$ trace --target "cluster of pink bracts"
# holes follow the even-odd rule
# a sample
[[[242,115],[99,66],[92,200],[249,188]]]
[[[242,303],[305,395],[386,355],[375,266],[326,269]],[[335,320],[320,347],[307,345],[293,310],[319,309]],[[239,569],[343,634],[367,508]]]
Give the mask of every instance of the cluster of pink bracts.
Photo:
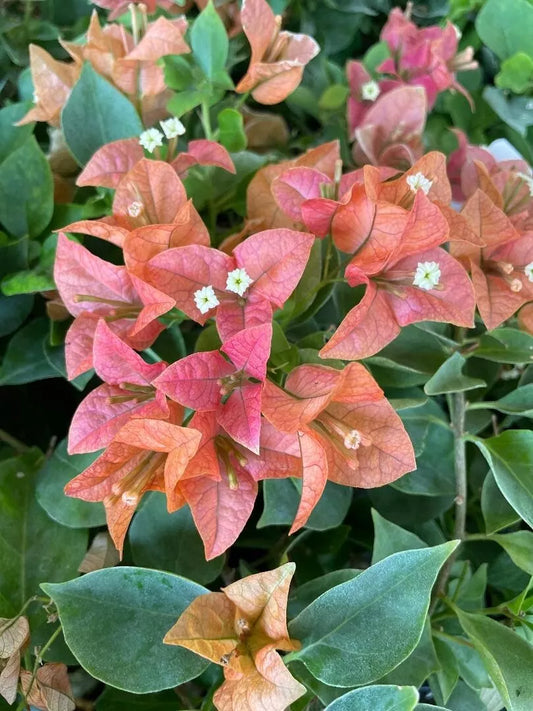
[[[457,56],[457,37],[453,27],[418,30],[404,13],[394,9],[382,33],[392,55],[379,69],[391,77],[375,83],[358,62],[348,64],[351,91],[348,115],[356,162],[366,166],[343,175],[337,141],[316,147],[296,159],[261,168],[248,186],[246,223],[243,231],[213,249],[208,231],[179,178],[195,163],[235,171],[230,155],[216,141],[196,140],[180,153],[169,143],[166,162],[146,158],[137,138],[110,143],[95,153],[77,183],[116,189],[112,216],[70,224],[64,231],[93,235],[121,247],[125,266],[107,263],[61,233],[54,274],[61,299],[74,318],[66,339],[66,360],[69,379],[94,368],[103,383],[87,396],[74,415],[69,437],[70,453],[105,451],[65,488],[69,495],[105,504],[110,532],[119,551],[138,502],[147,489],[165,491],[170,512],[188,503],[210,559],[234,543],[252,511],[261,479],[296,477],[302,480],[301,499],[291,532],[306,524],[328,481],[368,488],[388,484],[416,467],[412,445],[399,418],[364,365],[352,361],[341,370],[320,364],[304,364],[292,369],[282,386],[268,375],[273,318],[290,298],[304,272],[315,240],[328,236],[345,257],[343,271],[323,274],[324,284],[343,275],[350,287],[364,286],[364,296],[340,321],[319,356],[354,361],[374,355],[395,338],[403,326],[422,321],[437,321],[472,328],[476,306],[487,328],[493,329],[518,312],[521,326],[533,331],[533,178],[524,161],[497,162],[486,150],[470,146],[458,131],[459,147],[447,164],[444,155],[434,152],[422,156],[421,137],[427,110],[441,90],[457,87],[455,69],[472,65],[470,52]],[[304,66],[318,49],[314,40],[283,32],[265,0],[247,0],[239,17],[253,50],[249,70],[236,88],[267,104],[279,102],[299,84]],[[148,349],[178,311],[199,324],[214,321],[222,345],[218,350],[194,353],[171,364],[146,362],[136,351]],[[102,30],[93,18],[90,41],[82,51],[109,59],[116,30]],[[44,89],[36,107],[53,122],[74,78],[63,76],[64,93],[48,106]],[[178,21],[157,21],[167,34],[186,52]],[[114,72],[149,59],[115,55],[111,63]],[[152,24],[133,53],[149,41]],[[465,203],[459,212],[451,207],[453,199]]]
[[[90,234],[113,242],[123,249],[125,266],[110,265],[61,233],[54,275],[61,298],[75,318],[66,338],[66,356],[70,378],[93,367],[104,382],[88,395],[75,414],[68,438],[71,454],[106,449],[91,466],[67,485],[66,493],[91,501],[104,500],[111,533],[119,550],[138,501],[146,490],[165,491],[170,512],[188,503],[204,542],[208,559],[219,554],[234,542],[251,514],[260,479],[295,477],[302,479],[302,494],[292,531],[304,526],[328,480],[349,486],[376,487],[392,481],[416,467],[412,447],[401,421],[374,380],[361,363],[350,363],[341,370],[313,363],[297,366],[281,388],[268,377],[273,317],[289,298],[303,274],[314,241],[329,234],[339,251],[351,256],[344,272],[350,286],[365,285],[364,297],[344,318],[319,355],[354,361],[379,352],[405,325],[427,320],[473,327],[476,303],[486,325],[493,329],[533,299],[533,249],[531,179],[523,162],[497,164],[488,153],[476,161],[464,141],[449,162],[455,186],[467,200],[459,213],[450,207],[452,192],[443,154],[429,153],[404,172],[369,166],[336,178],[327,167],[340,166],[336,142],[312,150],[274,176],[270,170],[248,186],[253,195],[258,179],[270,181],[269,192],[277,207],[276,224],[234,243],[231,253],[210,247],[207,229],[189,199],[175,169],[168,163],[138,157],[133,141],[107,145],[96,154],[82,174],[82,181],[116,186],[113,217],[69,225],[66,230]],[[159,319],[175,309],[202,325],[214,319],[222,344],[219,350],[194,353],[171,364],[146,362],[134,351],[148,348],[165,326]],[[103,169],[108,155],[122,155],[122,171],[114,161],[112,173]],[[265,220],[271,214],[265,199]],[[307,231],[293,229],[296,222]]]

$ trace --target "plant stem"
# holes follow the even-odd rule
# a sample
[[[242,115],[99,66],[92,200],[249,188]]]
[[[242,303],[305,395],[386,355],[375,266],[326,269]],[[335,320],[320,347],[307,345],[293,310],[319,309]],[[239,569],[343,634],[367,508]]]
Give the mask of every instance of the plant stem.
[[[30,447],[8,433],[1,429],[0,430],[0,441],[5,443],[11,447],[20,454],[30,451]]]
[[[466,404],[464,392],[452,393],[450,400],[450,409],[451,425],[454,436],[454,453],[456,486],[455,509],[454,538],[463,541],[465,536],[467,494],[467,480],[465,434],[465,422]],[[441,570],[437,580],[432,601],[429,609],[430,615],[434,610],[440,597],[444,594],[450,573],[457,554],[456,550],[447,560]]]
[[[201,120],[205,135],[208,140],[213,140],[213,132],[211,124],[210,114],[208,102],[204,101],[201,105]]]

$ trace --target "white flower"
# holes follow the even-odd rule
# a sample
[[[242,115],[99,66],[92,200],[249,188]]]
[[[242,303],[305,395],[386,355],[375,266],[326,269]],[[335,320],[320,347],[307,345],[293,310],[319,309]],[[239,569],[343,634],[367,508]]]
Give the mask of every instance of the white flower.
[[[533,177],[524,173],[520,172],[516,173],[527,185],[529,190],[530,196],[533,196]]]
[[[361,98],[364,100],[375,101],[378,97],[380,95],[381,91],[377,82],[373,80],[370,80],[361,86]]]
[[[139,201],[133,201],[127,208],[127,212],[130,217],[135,218],[139,216],[143,210],[143,203]]]
[[[151,154],[157,147],[162,146],[163,140],[163,134],[158,129],[154,128],[150,128],[145,131],[140,135],[139,140],[140,145],[144,148]]]
[[[160,121],[160,125],[167,139],[171,139],[184,134],[186,130],[184,126],[180,120],[176,116],[163,121]]]
[[[413,280],[413,285],[425,290],[430,290],[437,286],[439,283],[441,272],[439,265],[435,262],[419,262]]]
[[[219,301],[212,286],[208,285],[198,290],[194,293],[194,300],[197,307],[203,315],[213,308],[219,305]]]
[[[348,432],[344,438],[344,446],[348,449],[354,450],[358,449],[361,443],[362,439],[361,435],[358,430],[354,429]]]
[[[526,276],[530,282],[533,282],[533,261],[532,261],[524,267],[524,272]]]
[[[33,91],[33,102],[34,104],[38,104],[39,102],[39,97],[36,91]]]
[[[427,195],[434,181],[428,179],[420,172],[417,173],[406,178],[406,181],[408,185],[413,192],[417,192],[418,189],[420,189]]]
[[[236,268],[236,269],[228,273],[226,285],[226,289],[241,296],[243,296],[246,291],[253,281],[243,268]]]

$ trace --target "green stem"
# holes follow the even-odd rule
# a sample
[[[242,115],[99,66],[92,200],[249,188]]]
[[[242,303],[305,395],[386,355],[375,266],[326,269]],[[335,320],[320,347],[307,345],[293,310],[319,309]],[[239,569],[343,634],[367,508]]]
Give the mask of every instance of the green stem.
[[[454,437],[455,480],[456,484],[454,538],[463,541],[465,537],[467,494],[467,480],[465,436],[465,425],[466,403],[464,392],[452,393],[450,400],[450,413],[451,425]],[[444,595],[453,564],[457,554],[457,550],[447,559],[438,576],[430,609],[430,614],[434,611],[439,599]]]
[[[1,429],[0,430],[0,441],[1,441],[7,444],[20,454],[30,451],[30,447],[8,433]]]
[[[148,357],[152,358],[154,363],[157,362],[161,362],[162,358],[151,348],[147,348],[142,352],[145,353]]]
[[[43,647],[39,651],[36,656],[33,668],[32,675],[28,689],[25,696],[24,704],[28,703],[25,701],[30,694],[40,665],[43,660],[44,655],[49,648],[61,632],[61,626],[60,624]],[[19,708],[25,708],[24,705]]]
[[[211,123],[210,114],[208,103],[205,100],[201,105],[201,120],[205,135],[208,140],[213,140],[213,132]]]

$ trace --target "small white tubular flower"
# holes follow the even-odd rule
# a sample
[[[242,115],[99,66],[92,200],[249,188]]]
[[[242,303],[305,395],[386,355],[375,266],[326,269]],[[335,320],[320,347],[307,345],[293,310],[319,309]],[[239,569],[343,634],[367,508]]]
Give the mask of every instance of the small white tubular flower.
[[[363,100],[374,101],[377,99],[381,92],[381,91],[377,82],[373,80],[368,80],[370,81],[364,83],[361,87],[361,97]]]
[[[517,175],[525,182],[528,187],[530,195],[531,196],[533,196],[533,177],[529,175],[525,174],[527,173],[518,172]]]
[[[348,449],[354,450],[358,449],[361,443],[362,439],[361,435],[358,430],[354,429],[348,432],[344,438],[344,446]]]
[[[524,267],[524,272],[526,276],[530,282],[533,282],[533,261],[532,261]]]
[[[417,192],[418,189],[420,189],[427,195],[433,183],[433,181],[427,178],[420,172],[417,173],[406,178],[406,181],[409,187],[413,192]]]
[[[138,217],[142,213],[143,209],[143,203],[139,201],[134,201],[127,207],[127,211],[129,216],[133,218]]]
[[[246,291],[253,281],[243,268],[236,268],[236,269],[228,273],[226,285],[226,289],[241,296],[243,296]]]
[[[437,262],[419,262],[416,269],[413,281],[413,285],[424,290],[430,290],[438,285],[441,275],[441,271]]]
[[[197,307],[202,314],[206,314],[211,309],[219,305],[219,301],[212,286],[208,285],[198,290],[194,293],[194,300]]]
[[[163,121],[160,121],[160,125],[167,139],[171,139],[184,134],[186,130],[184,126],[180,120],[176,116]]]
[[[150,128],[145,131],[140,135],[139,140],[140,145],[144,148],[150,153],[151,153],[158,147],[162,146],[163,140],[163,134],[158,129],[154,128]]]

